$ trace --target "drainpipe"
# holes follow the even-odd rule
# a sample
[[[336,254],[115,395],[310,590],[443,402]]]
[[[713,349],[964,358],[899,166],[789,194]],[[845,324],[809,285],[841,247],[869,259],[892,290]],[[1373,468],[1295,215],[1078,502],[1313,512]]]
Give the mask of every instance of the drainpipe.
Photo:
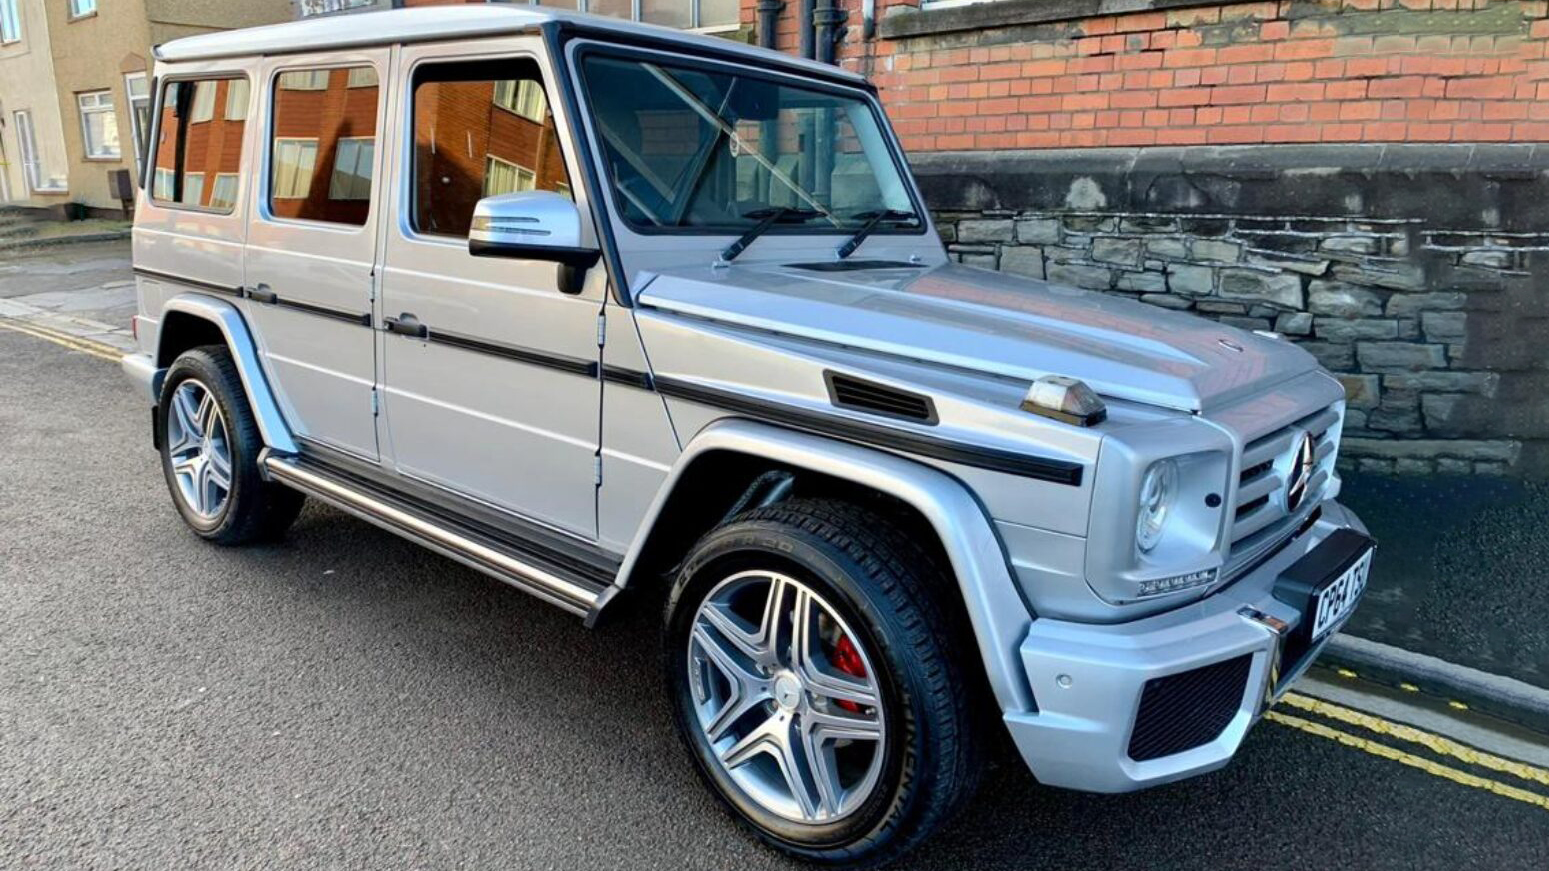
[[[777,48],[777,30],[779,16],[785,5],[783,0],[758,0],[756,7],[758,19],[758,45],[773,50]],[[778,150],[778,135],[775,121],[765,121],[760,123],[760,148],[763,155],[775,155]],[[768,187],[770,180],[764,177],[758,193],[766,202],[770,193]]]
[[[810,188],[818,201],[827,205],[832,205],[831,184],[835,161],[836,129],[833,109],[820,109],[816,114],[815,123],[814,186]],[[840,27],[847,14],[836,7],[835,0],[815,0],[816,4],[811,20],[816,46],[816,58],[819,62],[832,65],[835,61],[837,43],[842,33]]]

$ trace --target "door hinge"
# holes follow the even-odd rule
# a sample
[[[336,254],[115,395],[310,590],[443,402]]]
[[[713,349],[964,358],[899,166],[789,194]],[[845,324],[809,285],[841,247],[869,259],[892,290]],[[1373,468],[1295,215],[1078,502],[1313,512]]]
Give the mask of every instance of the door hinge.
[[[606,332],[606,322],[605,315],[599,313],[597,323],[597,343],[599,347],[605,346]]]
[[[594,457],[594,485],[599,486],[602,484],[603,476],[603,457],[599,454]]]
[[[374,386],[371,391],[371,410],[373,417],[379,416],[380,406],[379,392]]]

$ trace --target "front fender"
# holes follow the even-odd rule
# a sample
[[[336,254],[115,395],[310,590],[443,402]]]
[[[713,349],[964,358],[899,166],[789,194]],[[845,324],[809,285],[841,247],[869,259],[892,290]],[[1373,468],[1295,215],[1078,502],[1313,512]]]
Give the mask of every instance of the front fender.
[[[1005,554],[984,509],[961,482],[935,469],[886,452],[744,420],[720,420],[701,430],[682,452],[648,512],[622,564],[614,591],[621,589],[631,575],[657,522],[672,523],[660,513],[682,477],[698,458],[712,452],[738,453],[842,479],[892,495],[917,509],[935,531],[951,563],[989,681],[1003,712],[1026,712],[1035,709],[1018,651],[1033,619],[1011,575]]]
[[[298,449],[261,366],[253,338],[240,311],[230,302],[195,293],[183,293],[168,300],[162,309],[156,360],[166,359],[161,346],[168,332],[164,327],[170,313],[181,313],[207,321],[218,327],[235,362],[264,443],[276,452],[297,453]]]

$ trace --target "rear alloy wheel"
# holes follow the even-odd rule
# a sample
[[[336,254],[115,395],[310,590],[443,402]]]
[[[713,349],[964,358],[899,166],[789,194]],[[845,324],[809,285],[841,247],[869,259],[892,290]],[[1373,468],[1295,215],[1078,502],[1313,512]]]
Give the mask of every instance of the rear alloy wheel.
[[[824,499],[798,499],[741,513],[702,538],[682,563],[667,603],[663,658],[677,726],[700,775],[737,818],[768,843],[803,860],[862,868],[893,860],[920,842],[963,806],[972,793],[980,768],[970,709],[977,692],[952,654],[959,631],[936,597],[945,576],[936,558],[886,516],[850,503]]]
[[[263,479],[256,462],[264,445],[234,361],[225,346],[213,345],[190,349],[177,358],[167,372],[157,410],[163,471],[175,505],[188,526],[204,539],[224,545],[236,545],[278,537],[295,519],[305,501],[301,493]]]

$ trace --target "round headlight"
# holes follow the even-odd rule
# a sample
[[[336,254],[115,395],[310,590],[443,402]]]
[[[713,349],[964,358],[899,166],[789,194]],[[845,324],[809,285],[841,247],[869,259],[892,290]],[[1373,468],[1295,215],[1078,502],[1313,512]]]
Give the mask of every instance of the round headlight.
[[[1178,466],[1174,460],[1162,460],[1152,465],[1145,474],[1140,491],[1139,512],[1137,523],[1137,543],[1141,551],[1149,552],[1157,545],[1163,535],[1171,507],[1178,489]]]

